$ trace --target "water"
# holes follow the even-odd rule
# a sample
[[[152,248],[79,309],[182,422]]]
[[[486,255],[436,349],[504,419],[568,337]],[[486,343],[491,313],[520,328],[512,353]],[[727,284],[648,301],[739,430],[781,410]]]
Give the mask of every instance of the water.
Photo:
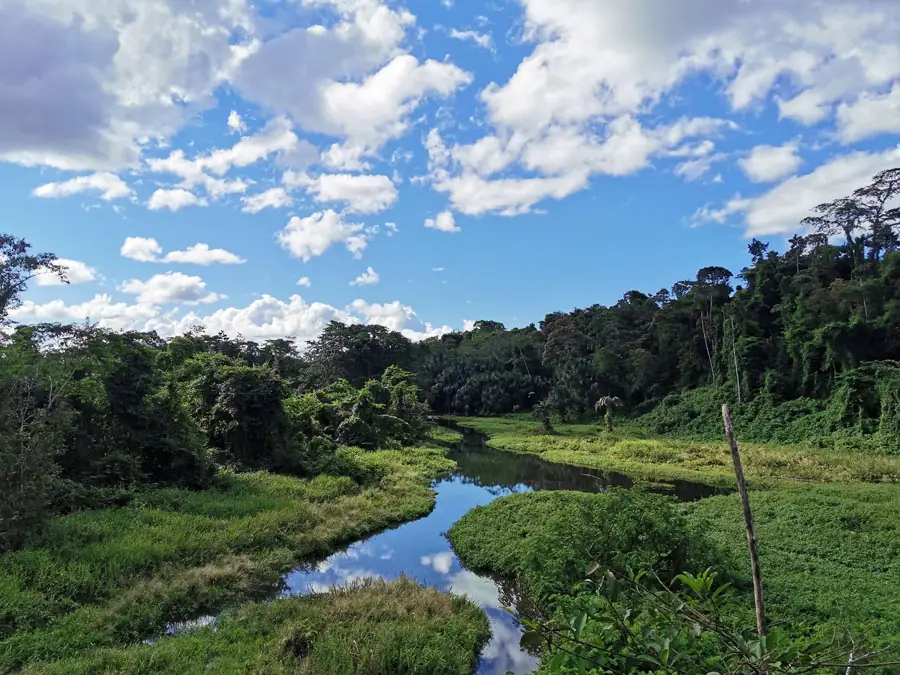
[[[428,516],[356,543],[316,565],[297,568],[285,577],[285,595],[317,593],[367,577],[393,579],[403,574],[428,586],[466,596],[483,607],[490,622],[493,637],[481,655],[477,675],[503,675],[508,672],[518,675],[532,672],[538,666],[538,659],[520,647],[521,630],[514,617],[503,609],[514,602],[509,586],[465,569],[452,550],[444,533],[468,511],[504,495],[535,490],[575,490],[597,493],[610,485],[630,487],[635,483],[626,476],[547,462],[537,457],[497,451],[485,446],[480,436],[470,434],[449,453],[459,466],[452,475],[436,483],[436,506]],[[666,489],[683,499],[696,499],[714,493],[714,488],[685,482],[671,485]]]

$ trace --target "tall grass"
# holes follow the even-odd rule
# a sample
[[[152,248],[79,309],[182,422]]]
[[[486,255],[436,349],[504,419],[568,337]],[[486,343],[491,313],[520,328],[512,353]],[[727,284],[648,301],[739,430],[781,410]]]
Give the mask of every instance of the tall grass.
[[[730,455],[724,443],[680,438],[652,437],[637,429],[627,427],[609,434],[597,425],[556,425],[554,434],[542,434],[535,422],[520,418],[457,418],[459,424],[489,435],[489,445],[498,449],[539,455],[546,460],[623,473],[649,480],[688,480],[726,486],[735,484]],[[833,448],[817,448],[806,445],[787,445],[740,443],[746,476],[757,488],[785,481],[845,482],[849,481],[886,482],[900,481],[900,457]]]
[[[117,645],[141,639],[169,623],[272,592],[283,573],[300,559],[326,554],[345,543],[382,528],[426,514],[434,503],[428,480],[453,466],[441,450],[423,448],[363,453],[352,449],[341,450],[335,464],[352,468],[358,480],[344,476],[323,475],[307,480],[265,473],[226,475],[217,488],[198,492],[179,489],[152,490],[140,495],[128,507],[76,513],[54,520],[42,535],[31,540],[25,549],[0,556],[0,671],[37,659],[47,660],[73,656],[86,649]]]
[[[474,669],[479,651],[491,635],[484,612],[467,600],[420,587],[408,578],[390,582],[368,580],[321,595],[250,604],[226,615],[216,629],[206,628],[182,635],[162,638],[154,644],[94,650],[90,653],[55,663],[34,663],[25,673],[91,675],[100,672],[131,673],[308,673],[336,675],[469,675]]]

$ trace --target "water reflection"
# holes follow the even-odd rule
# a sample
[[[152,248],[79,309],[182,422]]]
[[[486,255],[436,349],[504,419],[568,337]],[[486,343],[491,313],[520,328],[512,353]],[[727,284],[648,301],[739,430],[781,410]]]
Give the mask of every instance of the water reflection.
[[[444,533],[469,510],[511,493],[538,490],[575,490],[597,493],[609,485],[631,487],[635,483],[626,476],[547,462],[535,456],[502,452],[486,447],[479,436],[467,435],[465,442],[453,448],[450,455],[458,464],[455,474],[436,484],[436,506],[428,516],[361,541],[315,565],[295,569],[285,577],[285,594],[320,593],[362,578],[375,577],[389,580],[405,574],[425,585],[466,596],[484,608],[492,628],[492,638],[482,654],[477,674],[483,675],[526,674],[536,669],[539,659],[520,648],[521,630],[514,617],[503,610],[516,602],[515,590],[509,583],[500,583],[464,568],[450,547]],[[684,483],[667,489],[684,499],[695,499],[715,491],[711,488]]]
[[[460,475],[455,475],[435,485],[437,493],[435,509],[426,517],[384,532],[333,555],[316,566],[297,569],[287,575],[285,581],[287,594],[326,592],[330,587],[343,585],[361,578],[376,577],[391,580],[403,574],[425,585],[466,596],[484,608],[490,621],[493,638],[482,654],[478,673],[484,675],[502,675],[509,672],[519,675],[533,671],[538,663],[536,658],[520,649],[519,642],[521,632],[513,616],[504,610],[499,586],[490,578],[478,575],[464,568],[452,551],[444,533],[471,508],[488,503],[500,495],[531,489],[524,484],[491,492]]]

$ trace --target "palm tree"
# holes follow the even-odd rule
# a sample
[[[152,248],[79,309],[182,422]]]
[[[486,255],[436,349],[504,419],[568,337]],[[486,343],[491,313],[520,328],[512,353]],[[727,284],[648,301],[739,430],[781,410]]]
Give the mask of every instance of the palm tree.
[[[613,407],[616,406],[622,405],[622,402],[620,398],[615,396],[603,396],[595,403],[595,411],[599,411],[603,408],[605,408],[605,413],[604,417],[607,429],[611,433],[613,430]]]

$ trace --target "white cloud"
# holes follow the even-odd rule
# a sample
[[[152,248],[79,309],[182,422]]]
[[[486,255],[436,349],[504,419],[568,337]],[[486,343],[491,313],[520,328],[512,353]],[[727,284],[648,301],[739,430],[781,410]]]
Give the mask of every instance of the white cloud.
[[[450,32],[449,34],[451,38],[464,41],[471,41],[481,48],[488,49],[492,49],[492,36],[488,33],[480,33],[476,31],[470,30],[461,31],[454,28]]]
[[[235,110],[231,110],[227,122],[228,128],[234,133],[243,133],[247,130],[247,126],[240,116]]]
[[[442,267],[436,267],[431,269],[434,272],[442,272],[446,270]]]
[[[366,323],[382,325],[389,329],[399,332],[414,341],[442,335],[453,331],[449,326],[436,327],[429,323],[421,321],[411,307],[402,304],[398,301],[384,304],[371,304],[359,299],[353,302],[348,309],[363,317]]]
[[[762,195],[754,198],[735,197],[719,208],[705,207],[694,214],[694,222],[725,222],[736,217],[742,218],[748,237],[783,234],[799,231],[801,220],[811,214],[811,209],[820,204],[848,195],[861,186],[868,184],[873,176],[883,170],[900,164],[900,146],[880,153],[856,152],[838,157],[806,174],[789,178]]]
[[[228,194],[244,193],[250,185],[241,178],[231,180],[220,178],[235,168],[245,168],[273,156],[277,158],[303,153],[305,146],[293,131],[290,121],[282,116],[269,121],[258,134],[241,138],[231,148],[220,149],[189,159],[181,149],[172,152],[165,158],[149,158],[146,163],[151,172],[173,174],[182,179],[177,188],[187,191],[201,185],[211,197],[218,198]]]
[[[393,222],[387,222],[384,224],[388,238],[392,236],[399,231],[398,226]]]
[[[48,183],[38,187],[33,192],[34,196],[42,198],[53,198],[64,197],[87,192],[99,192],[101,200],[108,201],[123,198],[129,198],[134,196],[133,190],[116,175],[108,172],[100,172],[85,176],[81,176],[62,182]]]
[[[852,104],[845,103],[840,105],[837,111],[838,131],[839,136],[844,143],[853,143],[883,133],[896,134],[900,133],[900,81],[897,81],[889,92],[882,94],[875,94],[865,93]]]
[[[79,284],[88,283],[97,279],[99,275],[95,269],[88,266],[83,262],[67,259],[60,258],[54,262],[63,268],[65,273],[66,278],[69,284]],[[37,282],[37,286],[56,286],[65,284],[56,274],[48,270],[38,271]]]
[[[147,205],[150,210],[157,210],[168,209],[174,212],[184,207],[193,205],[204,206],[205,202],[189,191],[179,188],[173,189],[157,189],[151,196]]]
[[[307,189],[318,203],[340,201],[346,202],[348,211],[362,213],[376,213],[391,207],[398,198],[397,190],[389,177],[380,175],[325,174],[309,180]]]
[[[712,118],[682,118],[668,124],[646,130],[633,116],[625,115],[611,121],[606,125],[603,138],[589,135],[575,127],[552,126],[541,135],[530,138],[518,132],[507,137],[487,136],[470,145],[447,148],[436,129],[431,129],[424,143],[430,158],[430,179],[436,191],[448,194],[455,209],[470,216],[492,212],[510,216],[530,212],[537,203],[549,198],[560,200],[588,186],[592,173],[620,176],[629,175],[648,167],[653,156],[685,152],[684,141],[701,136],[719,134],[722,130],[737,128],[733,122]],[[538,176],[513,176],[487,180],[490,176],[516,163]],[[685,175],[696,174],[704,164],[711,164],[712,157],[704,162],[681,168]],[[706,151],[714,144],[698,144],[693,152]]]
[[[380,280],[380,276],[371,266],[366,271],[361,274],[354,280],[350,282],[350,286],[358,286],[379,284]]]
[[[158,262],[158,256],[162,253],[162,248],[156,240],[152,238],[134,237],[127,237],[120,250],[120,254],[124,257],[141,262]]]
[[[241,198],[244,205],[242,210],[247,213],[255,214],[267,208],[285,208],[293,205],[293,200],[283,187],[277,187],[269,189],[262,193]]]
[[[213,264],[242,264],[246,261],[235,254],[223,249],[215,249],[204,243],[198,243],[183,250],[171,251],[162,257],[163,250],[159,243],[153,238],[133,237],[127,237],[119,253],[124,257],[141,262],[164,263],[176,263],[195,264],[207,266]]]
[[[424,221],[424,227],[434,229],[445,232],[456,233],[460,232],[461,230],[455,223],[455,219],[452,212],[448,211],[443,211],[437,215],[434,219],[429,218]]]
[[[161,262],[195,264],[207,266],[213,264],[242,264],[246,261],[235,254],[223,249],[215,249],[204,243],[198,243],[181,251],[171,251],[163,258]]]
[[[367,238],[362,224],[346,223],[338,213],[330,209],[321,212],[317,212],[305,218],[294,216],[283,230],[278,233],[278,240],[281,246],[287,250],[295,257],[306,261],[323,254],[334,244],[343,243],[355,257],[360,257],[367,244]]]
[[[401,134],[408,127],[408,117],[428,94],[448,96],[472,78],[452,64],[433,61],[421,62],[399,50],[407,29],[416,19],[404,10],[394,10],[375,0],[357,0],[353,2],[327,3],[314,0],[307,4],[335,6],[343,17],[328,29],[320,25],[294,29],[258,46],[242,63],[236,75],[236,86],[243,96],[268,108],[287,114],[305,130],[341,138],[345,143],[331,147],[328,158],[330,167],[345,170],[364,170],[361,155],[377,152],[384,142]]]
[[[134,278],[122,284],[121,291],[137,295],[138,302],[151,305],[180,302],[186,304],[207,303],[216,302],[227,296],[214,293],[207,293],[206,284],[201,277],[185,275],[179,272],[169,272],[157,275],[144,282]]]
[[[303,277],[302,277],[297,281],[297,285],[300,286],[307,287],[307,288],[311,287],[311,282],[309,277],[305,276]]]
[[[698,180],[708,173],[714,164],[725,159],[728,156],[723,153],[717,153],[684,161],[678,164],[675,169],[675,174],[689,182],[693,182]]]
[[[797,171],[802,164],[802,160],[798,154],[798,147],[796,143],[788,143],[781,146],[760,145],[753,148],[747,157],[738,161],[739,166],[743,172],[751,181],[759,183],[770,182],[778,180]]]
[[[0,109],[4,111],[0,140],[0,160],[29,165],[44,165],[69,170],[113,170],[136,163],[145,140],[168,138],[198,111],[215,103],[211,92],[226,78],[229,64],[251,26],[244,0],[230,0],[226,5],[205,0],[189,5],[170,1],[7,0],[0,8]]]
[[[420,563],[424,566],[432,567],[437,572],[441,574],[449,574],[453,564],[454,556],[451,552],[444,552],[420,557]]]
[[[192,311],[182,315],[161,309],[159,305],[139,301],[136,305],[114,301],[105,293],[83,303],[68,305],[58,299],[41,305],[29,300],[10,312],[14,319],[28,321],[81,321],[88,319],[113,330],[154,330],[165,336],[181,334],[198,324],[205,326],[210,334],[222,331],[231,336],[241,335],[247,339],[262,340],[277,338],[294,339],[300,346],[318,337],[331,320],[347,323],[363,323],[384,325],[391,330],[398,330],[410,339],[419,340],[452,331],[448,326],[437,328],[420,321],[412,309],[397,302],[380,305],[370,305],[360,300],[344,310],[321,303],[306,303],[300,295],[294,295],[286,302],[265,294],[245,307],[226,307],[207,314],[198,314]]]

